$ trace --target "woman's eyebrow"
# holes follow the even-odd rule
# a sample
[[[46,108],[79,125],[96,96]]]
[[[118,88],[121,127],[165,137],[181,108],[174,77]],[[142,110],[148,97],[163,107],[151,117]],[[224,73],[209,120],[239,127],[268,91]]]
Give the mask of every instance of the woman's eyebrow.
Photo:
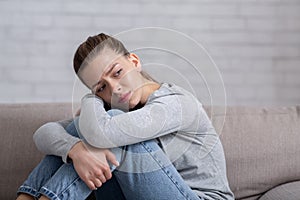
[[[98,82],[93,85],[92,85],[91,89],[93,90],[95,86],[96,87],[101,81],[100,79]]]
[[[111,67],[107,68],[109,69],[105,71],[107,72],[104,72],[105,75],[109,74],[118,63],[114,63]],[[100,79],[98,82],[93,85],[92,84],[92,89],[94,89],[94,87],[98,85],[101,81]]]
[[[117,62],[115,63],[110,67],[109,66],[108,70],[105,70],[107,71],[103,73],[106,75],[109,74],[118,63]]]

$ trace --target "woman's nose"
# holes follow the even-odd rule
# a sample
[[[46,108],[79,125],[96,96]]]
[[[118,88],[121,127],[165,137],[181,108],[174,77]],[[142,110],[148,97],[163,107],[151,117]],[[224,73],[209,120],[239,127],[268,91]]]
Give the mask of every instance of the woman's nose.
[[[120,94],[122,89],[121,85],[120,85],[119,81],[115,81],[112,85],[112,90],[113,94]]]

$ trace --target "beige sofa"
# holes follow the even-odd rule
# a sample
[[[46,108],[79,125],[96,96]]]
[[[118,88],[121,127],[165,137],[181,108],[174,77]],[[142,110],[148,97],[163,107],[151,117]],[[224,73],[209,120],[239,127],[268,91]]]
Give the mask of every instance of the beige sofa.
[[[231,187],[237,199],[259,199],[263,200],[272,199],[272,200],[281,199],[287,200],[294,199],[300,199],[300,106],[289,107],[227,107],[225,122],[223,129],[221,130],[223,120],[225,116],[222,107],[215,108],[205,107],[210,116],[213,110],[212,120],[221,137],[226,155],[228,176]],[[14,199],[17,188],[25,179],[30,172],[43,156],[42,154],[37,151],[32,139],[32,135],[37,128],[48,121],[55,121],[71,117],[72,115],[71,103],[34,103],[30,104],[0,104],[0,128],[1,132],[0,139],[1,157],[0,174],[0,199],[7,200]]]

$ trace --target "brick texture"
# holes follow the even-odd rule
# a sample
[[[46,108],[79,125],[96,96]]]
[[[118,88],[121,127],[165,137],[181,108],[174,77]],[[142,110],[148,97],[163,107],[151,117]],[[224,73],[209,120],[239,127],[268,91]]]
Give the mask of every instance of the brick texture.
[[[73,86],[76,79],[72,67],[73,55],[78,45],[90,35],[103,32],[119,37],[129,49],[140,55],[143,64],[148,72],[161,81],[171,81],[183,86],[195,93],[204,104],[224,104],[226,94],[226,103],[230,105],[277,105],[300,104],[300,0],[267,0],[263,1],[249,0],[167,0],[139,1],[135,0],[123,1],[90,1],[76,0],[58,1],[60,0],[46,1],[30,0],[26,1],[14,0],[1,0],[0,5],[0,94],[0,102],[26,102],[71,101],[73,93]],[[145,27],[161,27],[154,29],[145,29]]]

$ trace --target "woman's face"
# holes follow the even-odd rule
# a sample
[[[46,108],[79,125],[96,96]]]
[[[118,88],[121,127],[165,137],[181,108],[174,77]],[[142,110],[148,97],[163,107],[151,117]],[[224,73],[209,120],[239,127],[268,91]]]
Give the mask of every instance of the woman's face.
[[[122,55],[118,55],[113,51],[109,49],[105,49],[98,55],[85,67],[78,74],[86,84],[90,88],[92,92],[101,98],[106,102],[111,105],[112,108],[118,108],[124,110],[134,108],[138,103],[142,101],[143,97],[143,92],[142,88],[145,84],[145,78],[140,74],[141,68],[140,60],[137,55],[133,54],[126,56]]]

